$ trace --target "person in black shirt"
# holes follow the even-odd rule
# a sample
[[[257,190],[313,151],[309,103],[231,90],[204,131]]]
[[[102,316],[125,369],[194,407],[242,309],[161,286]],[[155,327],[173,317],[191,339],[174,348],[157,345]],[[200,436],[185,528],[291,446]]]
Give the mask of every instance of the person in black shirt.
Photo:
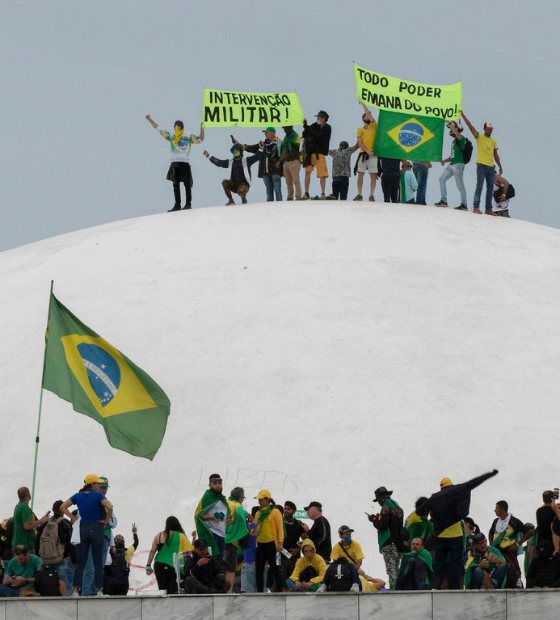
[[[303,199],[310,199],[309,191],[311,174],[315,167],[317,176],[320,180],[321,192],[321,199],[326,199],[325,193],[326,181],[329,175],[326,160],[329,150],[332,127],[328,124],[329,114],[322,110],[316,115],[317,121],[310,126],[305,119],[303,125],[304,129],[302,135],[305,140],[305,158],[303,163],[305,170],[305,191]]]
[[[381,175],[381,183],[385,203],[398,203],[400,199],[400,174],[401,160],[389,158],[379,158],[379,164]]]
[[[331,530],[329,522],[322,514],[322,503],[313,500],[305,509],[311,519],[313,519],[314,523],[307,536],[312,540],[315,545],[317,553],[329,564],[332,549],[331,536]]]
[[[216,557],[208,555],[208,543],[203,539],[197,539],[194,544],[193,555],[186,558],[184,569],[184,586],[187,594],[212,594],[221,593],[225,594],[228,590],[230,584],[226,581],[224,573]]]
[[[289,578],[294,570],[297,560],[301,554],[301,549],[298,543],[304,533],[308,531],[308,526],[294,517],[295,512],[297,509],[295,504],[291,501],[286,501],[284,505],[284,519],[285,531],[284,548],[288,550],[291,554],[291,558],[282,557],[282,568],[285,578]]]
[[[552,525],[555,519],[560,512],[559,508],[555,502],[554,492],[549,490],[543,493],[543,505],[537,509],[536,513],[537,529],[537,544],[543,540],[548,540],[554,547],[555,551],[558,551],[553,538]]]
[[[243,146],[238,143],[234,143],[230,150],[233,156],[231,160],[228,159],[224,160],[211,156],[206,149],[203,153],[215,166],[230,169],[230,178],[222,180],[222,186],[228,199],[226,206],[230,206],[235,204],[233,199],[232,192],[239,195],[243,205],[247,203],[246,195],[249,192],[251,180],[251,166],[255,163],[260,160],[261,154],[259,152],[245,159],[243,155]]]
[[[560,556],[555,554],[551,543],[547,540],[541,540],[537,545],[537,555],[532,561],[527,574],[527,588],[531,588],[560,587]]]

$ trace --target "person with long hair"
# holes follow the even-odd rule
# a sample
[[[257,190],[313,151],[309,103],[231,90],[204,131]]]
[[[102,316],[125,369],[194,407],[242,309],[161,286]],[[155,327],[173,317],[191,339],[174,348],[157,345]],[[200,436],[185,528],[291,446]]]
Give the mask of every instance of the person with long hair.
[[[166,521],[164,530],[158,533],[154,538],[145,569],[148,575],[155,574],[159,590],[166,590],[168,594],[178,594],[178,581],[180,577],[176,571],[176,567],[184,564],[185,555],[192,553],[192,545],[185,535],[184,531],[178,519],[173,516],[169,516]],[[152,569],[152,563],[155,555],[154,567]]]

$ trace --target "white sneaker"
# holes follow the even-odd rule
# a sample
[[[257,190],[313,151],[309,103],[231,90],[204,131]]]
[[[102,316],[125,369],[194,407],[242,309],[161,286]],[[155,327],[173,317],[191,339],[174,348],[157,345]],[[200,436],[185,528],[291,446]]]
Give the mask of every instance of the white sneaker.
[[[105,597],[108,595],[103,594],[102,590],[98,590],[96,594],[96,597]]]
[[[350,591],[354,593],[359,593],[359,585],[356,583],[355,583],[351,586]]]
[[[319,588],[318,588],[316,592],[318,593],[322,593],[326,592],[326,586],[325,584],[321,584]]]

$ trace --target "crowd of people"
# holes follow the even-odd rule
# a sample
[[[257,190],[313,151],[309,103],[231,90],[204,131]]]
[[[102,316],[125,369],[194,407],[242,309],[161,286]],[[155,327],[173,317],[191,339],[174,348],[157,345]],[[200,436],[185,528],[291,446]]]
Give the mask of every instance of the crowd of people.
[[[334,200],[347,200],[352,173],[351,157],[358,150],[353,172],[356,177],[357,194],[352,200],[363,201],[365,175],[369,175],[369,202],[375,202],[376,183],[380,179],[384,202],[426,205],[427,182],[432,163],[428,161],[411,161],[376,156],[377,122],[370,110],[363,104],[362,126],[358,128],[355,142],[351,147],[347,141],[341,141],[338,148],[331,148],[332,129],[328,122],[329,114],[322,110],[316,115],[316,121],[309,126],[305,120],[301,136],[290,126],[283,127],[284,136],[279,138],[275,127],[270,126],[263,130],[264,136],[254,144],[242,144],[232,136],[231,157],[217,158],[205,150],[203,154],[216,166],[226,169],[228,173],[222,184],[227,200],[226,206],[235,205],[234,194],[245,204],[252,183],[253,165],[258,163],[257,174],[265,184],[267,201],[283,201],[282,177],[285,181],[288,201],[311,199],[310,188],[313,170],[319,180],[320,192],[315,199]],[[492,123],[484,123],[483,132],[479,132],[462,112],[462,117],[476,142],[476,186],[473,198],[473,213],[481,214],[481,200],[485,182],[486,187],[483,205],[484,214],[509,218],[509,200],[515,196],[515,189],[504,176]],[[204,141],[204,128],[201,124],[200,134],[185,134],[183,121],[176,120],[173,133],[161,129],[148,113],[145,118],[171,145],[171,162],[166,178],[173,183],[175,202],[170,211],[191,209],[193,176],[190,161],[191,146]],[[471,161],[474,146],[463,134],[463,124],[459,121],[449,121],[447,126],[453,139],[450,156],[440,161],[444,168],[439,179],[441,196],[435,207],[448,207],[447,194],[447,181],[454,177],[462,202],[455,209],[468,212],[467,193],[463,177],[466,165]],[[331,193],[327,195],[326,183],[329,176],[328,157],[332,160],[331,166],[332,186]],[[185,188],[185,204],[181,207],[181,183]],[[302,166],[304,171],[303,190],[300,175]]]
[[[340,524],[334,537],[320,501],[311,501],[305,508],[311,526],[296,517],[297,506],[291,500],[276,504],[269,489],[262,489],[255,497],[258,503],[248,513],[243,506],[245,491],[239,486],[226,497],[221,476],[213,474],[194,514],[196,528],[189,539],[177,517],[168,516],[163,530],[154,537],[145,568],[147,576],[155,573],[158,589],[169,594],[211,594],[269,592],[374,592],[394,590],[522,588],[524,575],[527,588],[560,587],[560,508],[557,489],[543,492],[543,504],[536,510],[536,526],[513,515],[504,499],[495,502],[495,517],[486,536],[469,516],[471,491],[499,472],[495,470],[464,483],[454,484],[448,477],[440,480],[440,490],[429,497],[419,497],[407,519],[392,492],[382,485],[374,491],[378,512],[367,516],[377,534],[378,547],[385,564],[389,583],[365,573],[362,567],[365,556],[351,526]],[[139,543],[136,525],[132,524],[132,544],[127,546],[123,534],[113,534],[118,524],[108,493],[109,479],[92,474],[85,477],[83,488],[65,501],[57,500],[43,517],[37,518],[30,507],[31,494],[26,486],[18,489],[18,502],[11,517],[2,522],[0,530],[1,574],[0,597],[33,596],[104,596],[128,594],[130,562]]]

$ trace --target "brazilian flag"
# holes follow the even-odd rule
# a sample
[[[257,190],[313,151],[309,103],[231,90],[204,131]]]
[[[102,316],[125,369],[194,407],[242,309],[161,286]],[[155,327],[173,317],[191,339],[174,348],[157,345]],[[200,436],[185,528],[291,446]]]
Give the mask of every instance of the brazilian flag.
[[[84,324],[51,294],[42,387],[56,394],[73,405],[74,410],[90,417],[103,425],[108,442],[111,446],[137,456],[152,460],[162,443],[170,410],[170,402],[166,394],[152,378],[119,351]]]
[[[442,155],[444,128],[444,121],[440,119],[380,110],[376,138],[375,153],[380,157],[399,159],[406,159],[414,161],[441,161]]]

